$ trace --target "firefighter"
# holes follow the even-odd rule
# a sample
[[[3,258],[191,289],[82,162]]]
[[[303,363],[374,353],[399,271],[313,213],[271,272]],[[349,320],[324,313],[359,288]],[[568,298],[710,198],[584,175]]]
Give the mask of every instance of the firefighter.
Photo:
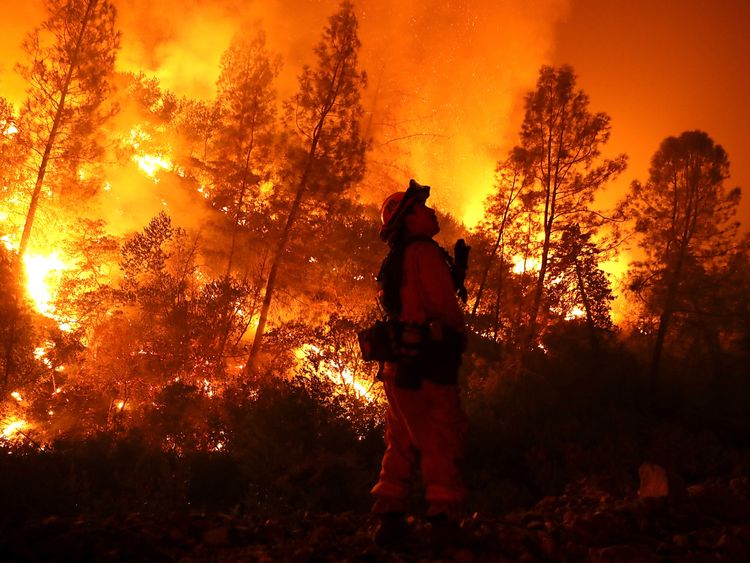
[[[383,382],[388,404],[386,423],[386,447],[378,480],[371,492],[376,499],[372,510],[380,517],[374,540],[381,545],[395,545],[403,541],[409,532],[405,517],[410,480],[415,464],[419,463],[428,505],[427,516],[432,525],[433,538],[437,543],[451,542],[459,528],[454,516],[464,500],[466,493],[457,464],[462,454],[468,422],[461,408],[457,380],[464,340],[463,311],[457,299],[457,292],[464,295],[463,278],[465,273],[432,238],[440,231],[435,212],[425,204],[431,189],[412,180],[407,190],[390,195],[382,205],[380,238],[391,247],[378,276],[380,287],[379,297],[388,319],[397,325],[398,361],[381,362],[379,377]],[[465,268],[469,249],[464,245],[463,259],[457,259]]]

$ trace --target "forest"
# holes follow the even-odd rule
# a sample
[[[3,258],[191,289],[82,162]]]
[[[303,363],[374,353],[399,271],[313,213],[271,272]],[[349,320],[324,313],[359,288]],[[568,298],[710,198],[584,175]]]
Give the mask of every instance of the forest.
[[[375,277],[388,248],[378,238],[382,198],[407,187],[411,171],[370,164],[392,160],[395,146],[373,143],[355,6],[347,0],[329,17],[291,98],[279,99],[276,82],[283,60],[269,49],[262,26],[244,27],[225,48],[213,99],[196,99],[166,89],[152,76],[115,70],[121,35],[111,0],[49,0],[46,18],[26,37],[16,69],[26,83],[26,101],[14,105],[0,94],[0,397],[1,544],[17,560],[57,559],[63,552],[84,560],[204,558],[295,561],[392,560],[368,543],[370,491],[382,457],[385,402],[375,363],[362,361],[356,333],[380,318]],[[708,132],[690,129],[665,138],[653,155],[647,177],[634,182],[613,209],[598,208],[597,199],[627,167],[627,154],[609,156],[610,116],[594,111],[571,66],[543,66],[523,101],[523,120],[513,147],[498,160],[481,222],[469,226],[438,207],[443,247],[463,237],[472,248],[464,309],[468,340],[460,375],[463,403],[471,424],[464,469],[470,496],[466,527],[478,541],[452,560],[739,560],[750,554],[750,299],[750,236],[737,217],[741,188],[729,186],[730,156]],[[669,493],[647,498],[642,479],[650,466],[667,474]],[[417,540],[403,560],[424,560],[424,546]],[[161,208],[145,222],[137,222],[146,201]]]

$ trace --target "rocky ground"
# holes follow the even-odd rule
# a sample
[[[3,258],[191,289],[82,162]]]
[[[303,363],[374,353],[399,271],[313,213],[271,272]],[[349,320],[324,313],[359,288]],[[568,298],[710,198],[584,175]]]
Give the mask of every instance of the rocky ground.
[[[370,539],[375,522],[370,515],[358,513],[293,513],[272,518],[250,515],[208,514],[186,514],[152,515],[137,512],[123,517],[45,517],[26,523],[5,526],[0,539],[0,559],[8,561],[64,560],[69,561],[288,561],[301,563],[320,561],[456,561],[462,563],[486,561],[585,561],[604,562],[635,561],[687,562],[720,561],[750,561],[750,477],[733,477],[678,488],[671,485],[668,496],[643,498],[637,492],[618,498],[587,480],[569,486],[562,496],[544,498],[530,509],[499,516],[475,514],[461,522],[468,538],[467,545],[436,554],[431,548],[429,525],[413,517],[411,540],[399,551],[388,551],[375,546]]]

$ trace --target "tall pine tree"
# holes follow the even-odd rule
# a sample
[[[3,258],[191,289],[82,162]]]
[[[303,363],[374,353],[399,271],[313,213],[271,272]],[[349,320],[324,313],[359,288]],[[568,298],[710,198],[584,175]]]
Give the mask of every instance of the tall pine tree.
[[[19,248],[19,255],[23,256],[27,250],[35,217],[44,188],[52,194],[52,187],[59,189],[75,172],[80,163],[94,159],[100,150],[97,140],[98,127],[109,116],[102,106],[109,92],[108,78],[113,70],[116,53],[119,46],[119,34],[115,28],[115,8],[109,0],[47,0],[47,20],[27,37],[22,45],[30,60],[18,68],[28,84],[27,99],[21,113],[20,127],[29,140],[34,156],[35,178]]]
[[[528,94],[525,101],[525,115],[521,131],[521,149],[527,153],[533,175],[542,221],[543,238],[539,269],[530,309],[527,346],[537,339],[539,313],[544,300],[545,286],[551,253],[563,226],[579,222],[586,225],[594,215],[591,208],[595,193],[608,181],[624,170],[626,157],[622,155],[614,159],[601,158],[601,147],[608,141],[611,129],[609,116],[604,113],[592,113],[589,108],[589,97],[581,90],[576,88],[576,76],[570,66],[556,67],[542,66],[535,91]]]
[[[633,221],[639,244],[646,257],[632,266],[632,288],[641,295],[659,320],[651,361],[650,374],[652,384],[656,385],[666,338],[674,316],[678,309],[687,310],[686,301],[696,297],[690,283],[728,259],[735,244],[738,224],[733,218],[740,200],[740,189],[725,190],[724,182],[729,176],[729,161],[725,150],[703,131],[689,131],[664,140],[652,159],[647,183],[634,182],[624,206],[625,215]]]
[[[287,120],[298,138],[289,161],[296,164],[295,169],[289,176],[293,186],[293,196],[285,224],[277,242],[272,259],[252,348],[244,370],[245,375],[253,374],[260,349],[280,266],[306,196],[339,196],[360,179],[364,171],[366,143],[360,133],[360,122],[363,112],[360,100],[361,91],[366,83],[366,76],[358,67],[358,52],[360,45],[357,20],[352,3],[348,0],[344,0],[336,13],[330,17],[321,40],[315,49],[317,63],[315,67],[305,67],[299,79],[299,92],[286,106]]]

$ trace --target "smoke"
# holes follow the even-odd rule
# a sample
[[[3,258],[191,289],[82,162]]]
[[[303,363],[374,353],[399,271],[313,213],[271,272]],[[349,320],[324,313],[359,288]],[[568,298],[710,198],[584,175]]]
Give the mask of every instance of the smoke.
[[[492,185],[495,163],[514,142],[518,128],[523,93],[533,87],[539,68],[552,54],[555,24],[567,13],[567,0],[537,0],[525,3],[463,0],[440,3],[393,0],[355,2],[360,25],[361,62],[370,79],[363,101],[368,112],[366,131],[373,139],[373,152],[362,194],[365,200],[379,201],[389,192],[404,188],[410,175],[433,186],[433,201],[443,210],[473,224],[480,216],[483,199]],[[219,59],[235,31],[258,24],[266,31],[270,50],[282,56],[283,66],[277,85],[280,98],[291,96],[296,88],[296,79],[303,65],[314,63],[313,49],[330,14],[338,8],[337,0],[299,1],[268,0],[263,2],[180,0],[159,1],[123,0],[118,3],[123,38],[119,66],[125,70],[145,70],[158,76],[164,86],[182,95],[211,98],[219,72]]]
[[[25,89],[25,83],[14,70],[16,63],[24,60],[21,45],[26,35],[44,19],[45,13],[41,0],[31,0],[29,1],[15,3],[11,6],[3,6],[3,17],[0,17],[0,76],[0,97],[4,97],[14,103],[19,104],[23,101]]]
[[[364,130],[374,139],[368,174],[360,191],[364,200],[379,201],[391,191],[404,188],[410,176],[432,186],[434,205],[471,224],[480,217],[483,198],[492,186],[495,163],[513,143],[520,123],[522,95],[534,85],[539,66],[551,58],[555,26],[567,13],[569,0],[533,0],[524,3],[480,0],[450,0],[444,3],[409,0],[361,0],[354,2],[360,25],[361,63],[370,80],[362,101],[368,112]],[[221,55],[236,31],[260,26],[266,31],[269,50],[282,56],[283,68],[276,86],[281,100],[293,94],[302,65],[314,63],[313,50],[329,15],[338,8],[338,0],[295,1],[273,0],[115,0],[122,37],[118,69],[157,76],[163,86],[179,95],[208,99],[214,96]],[[43,16],[41,0],[15,5],[0,25],[0,41],[4,55],[0,75],[1,94],[19,102],[20,80],[10,71],[9,62],[23,59],[19,47],[23,35],[39,24]]]

